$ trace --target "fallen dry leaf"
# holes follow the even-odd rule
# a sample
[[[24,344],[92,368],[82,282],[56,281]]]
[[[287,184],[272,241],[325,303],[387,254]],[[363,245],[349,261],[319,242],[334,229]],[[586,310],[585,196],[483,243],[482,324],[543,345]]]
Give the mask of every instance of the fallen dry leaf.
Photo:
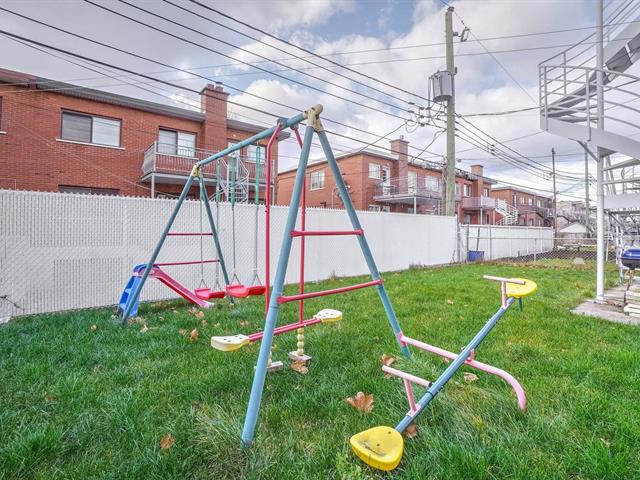
[[[442,358],[443,363],[447,364],[450,363],[450,359],[443,357]]]
[[[405,434],[407,438],[411,439],[416,437],[418,433],[417,428],[415,423],[411,423],[405,430]]]
[[[189,310],[190,313],[195,314],[200,311],[199,310],[197,307],[191,307]]]
[[[240,326],[245,327],[249,325],[249,322],[247,321],[241,321],[240,324]]]
[[[53,394],[47,393],[46,393],[44,397],[46,401],[51,402],[56,400],[56,398]]]
[[[387,366],[391,366],[396,360],[394,357],[386,354],[383,354],[380,359],[382,364],[383,365]]]
[[[290,368],[299,373],[303,374],[307,374],[309,370],[308,369],[304,360],[295,360],[297,361],[293,361],[290,365]]]
[[[454,304],[453,300],[449,299],[446,300],[447,304],[452,305]]]
[[[175,443],[175,438],[170,434],[166,434],[168,435],[163,436],[160,441],[160,446],[161,450],[167,450],[171,448]]]
[[[349,397],[345,399],[347,403],[357,410],[363,413],[369,413],[373,408],[373,404],[374,398],[373,394],[366,395],[362,392],[358,392],[354,397]]]
[[[206,319],[202,319],[201,323],[203,327],[208,327],[209,324]]]
[[[197,329],[193,329],[190,334],[190,339],[192,342],[198,340],[199,334]]]
[[[465,381],[469,382],[473,382],[478,380],[479,378],[478,376],[470,372],[465,372],[463,375]]]
[[[141,328],[140,331],[140,333],[145,333],[149,330],[147,325],[148,324],[144,323]]]
[[[203,311],[199,310],[194,314],[195,316],[195,317],[200,319],[204,318],[205,315]]]
[[[94,324],[90,326],[90,330],[91,332],[95,332],[97,330],[97,326],[98,325]]]
[[[178,332],[180,336],[185,336],[187,332],[188,331],[184,329],[180,329],[179,332]]]
[[[101,370],[102,366],[99,364],[98,364],[93,367],[93,373],[97,373]]]

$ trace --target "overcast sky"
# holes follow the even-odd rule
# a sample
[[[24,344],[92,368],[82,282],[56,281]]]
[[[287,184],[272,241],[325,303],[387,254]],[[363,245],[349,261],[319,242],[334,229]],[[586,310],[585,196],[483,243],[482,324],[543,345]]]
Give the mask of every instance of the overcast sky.
[[[427,102],[411,94],[428,97],[428,76],[444,66],[444,14],[446,7],[440,0],[408,1],[368,0],[247,1],[201,1],[235,17],[391,85],[387,86],[342,69],[344,75],[375,88],[375,90],[285,54],[308,55],[274,40],[253,29],[247,28],[187,0],[169,0],[176,5],[197,13],[200,17],[161,0],[92,1],[193,42],[173,38],[81,0],[0,0],[1,7],[168,65],[171,69],[84,41],[0,10],[0,28],[41,42],[198,90],[210,79],[225,82],[233,102],[287,117],[316,103],[323,103],[326,117],[371,132],[367,134],[326,121],[326,128],[370,143],[398,127],[390,139],[402,134],[420,151],[430,143],[438,128],[402,126],[410,100],[425,107]],[[456,42],[457,89],[456,110],[463,115],[536,107],[538,95],[538,63],[589,35],[593,29],[522,37],[494,39],[489,38],[595,26],[595,0],[460,0],[451,2],[460,18],[454,17],[454,31],[463,31],[460,17],[473,33],[468,42]],[[84,62],[53,52],[41,52],[0,35],[0,67],[184,107],[199,99],[193,93],[118,72]],[[578,144],[540,131],[537,111],[531,110],[510,115],[494,117],[468,117],[473,123],[500,141],[526,137],[506,144],[546,165],[550,165],[550,149],[556,147],[559,168],[567,172],[583,173],[583,157]],[[534,178],[458,138],[458,166],[467,169],[473,163],[483,163],[488,176],[542,189],[551,189],[551,181]],[[231,115],[242,120],[271,126],[275,118],[231,104]],[[421,157],[441,162],[445,147],[442,134]],[[291,141],[282,149],[281,168],[295,165],[296,147]],[[334,136],[331,140],[337,153],[364,145]],[[210,19],[279,47],[283,52],[214,24]],[[581,184],[559,183],[558,190],[582,197]],[[298,68],[317,79],[266,61],[253,54],[279,60],[288,67]],[[277,71],[278,76],[250,67],[220,54],[257,65],[264,70]],[[604,1],[610,11],[625,0]],[[178,71],[174,67],[199,73],[203,79]],[[152,16],[134,6],[167,18],[171,21]],[[309,59],[319,65],[332,66],[317,58]],[[196,31],[188,30],[172,22],[183,23]],[[285,106],[259,99],[255,96],[279,102]],[[389,146],[385,138],[377,144]],[[370,108],[343,100],[353,100]],[[340,87],[367,95],[362,96]]]

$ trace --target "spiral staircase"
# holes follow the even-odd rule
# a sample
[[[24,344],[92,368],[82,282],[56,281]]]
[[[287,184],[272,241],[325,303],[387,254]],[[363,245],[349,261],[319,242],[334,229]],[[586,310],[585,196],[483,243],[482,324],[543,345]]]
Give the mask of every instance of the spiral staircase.
[[[640,2],[630,0],[610,1],[605,9],[599,1],[596,14],[602,19],[602,35],[598,36],[598,30],[580,42],[539,64],[540,125],[543,130],[559,136],[577,141],[598,164],[602,172],[601,187],[604,191],[602,206],[608,226],[601,228],[598,234],[603,250],[605,230],[609,230],[619,255],[624,250],[629,238],[628,225],[638,225],[636,221],[620,221],[621,217],[632,218],[640,216],[640,101],[640,77],[632,73],[640,71],[640,33]],[[598,266],[598,287],[597,298],[603,298],[604,278],[604,255]],[[599,62],[600,46],[602,58]]]

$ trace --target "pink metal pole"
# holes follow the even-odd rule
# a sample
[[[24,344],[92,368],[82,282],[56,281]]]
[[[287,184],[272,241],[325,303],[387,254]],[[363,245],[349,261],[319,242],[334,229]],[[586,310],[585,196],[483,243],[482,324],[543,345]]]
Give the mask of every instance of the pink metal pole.
[[[278,136],[282,128],[280,124],[278,123],[267,144],[266,155],[266,174],[265,197],[265,314],[268,310],[270,295],[270,215],[271,193],[271,148],[274,141]]]
[[[416,405],[411,383],[408,379],[403,379],[403,381],[408,400],[410,409],[410,413],[413,414],[417,411]]]
[[[288,296],[282,296],[278,298],[278,303],[282,304],[297,300],[313,298],[346,292],[363,288],[379,285],[383,283],[381,279],[376,280],[359,284],[327,290]]]
[[[321,322],[322,320],[314,318],[307,320],[303,320],[303,322],[297,322],[286,325],[281,326],[274,329],[274,335],[277,335],[301,328],[313,325]],[[251,342],[260,341],[263,337],[263,332],[256,332],[258,333],[250,334],[248,337]]]
[[[422,386],[428,388],[432,385],[429,381],[408,373],[388,366],[383,364],[382,371],[389,374],[400,378],[405,379],[411,382]]]
[[[471,359],[467,359],[464,363],[472,367],[500,377],[508,383],[513,389],[516,395],[518,402],[518,407],[524,411],[526,407],[526,396],[524,390],[517,380],[512,375],[505,371],[496,367]],[[458,357],[456,354],[440,348],[402,335],[399,340],[404,343],[452,360]],[[388,367],[384,366],[382,368],[384,372]]]
[[[166,235],[169,236],[212,236],[212,232],[170,232]]]
[[[216,259],[211,259],[213,260],[196,261],[174,262],[154,263],[154,266],[160,266],[158,267],[167,266],[190,265],[199,264],[203,264],[216,263],[220,261]]]
[[[305,260],[305,235],[304,237],[306,226],[306,188],[307,184],[306,173],[303,182],[301,200],[301,229],[300,233],[302,233],[300,248],[300,262],[299,285],[299,293],[302,297],[304,293]],[[298,304],[299,310],[299,321],[301,324],[304,320],[304,299],[301,297]],[[294,131],[296,137],[299,145],[302,149],[303,142],[297,127]]]

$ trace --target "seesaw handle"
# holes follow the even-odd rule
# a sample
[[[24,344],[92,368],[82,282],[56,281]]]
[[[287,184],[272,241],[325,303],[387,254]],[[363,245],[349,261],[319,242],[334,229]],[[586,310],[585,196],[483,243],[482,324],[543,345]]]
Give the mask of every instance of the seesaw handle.
[[[501,282],[501,296],[502,308],[505,309],[508,307],[507,300],[507,291],[506,284],[509,283],[521,285],[525,285],[526,282],[522,280],[494,276],[488,275],[483,275],[483,278],[488,280],[497,281]]]

